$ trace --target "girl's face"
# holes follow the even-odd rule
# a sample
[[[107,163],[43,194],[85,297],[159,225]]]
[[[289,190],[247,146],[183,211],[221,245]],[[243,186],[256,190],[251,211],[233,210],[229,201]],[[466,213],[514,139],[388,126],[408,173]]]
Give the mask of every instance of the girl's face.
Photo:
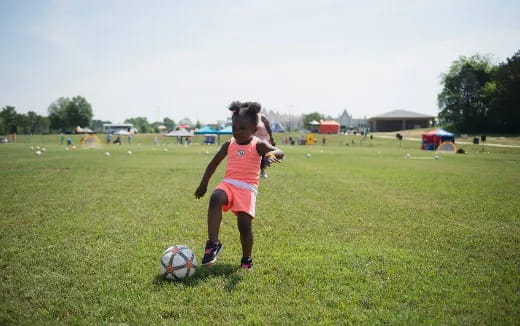
[[[234,117],[232,124],[232,128],[233,136],[239,144],[246,143],[250,140],[252,135],[256,132],[257,127],[248,117],[239,114],[235,119]]]

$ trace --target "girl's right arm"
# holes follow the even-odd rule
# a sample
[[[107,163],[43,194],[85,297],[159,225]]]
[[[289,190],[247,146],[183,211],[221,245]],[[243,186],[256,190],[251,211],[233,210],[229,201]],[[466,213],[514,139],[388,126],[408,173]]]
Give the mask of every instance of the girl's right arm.
[[[206,192],[208,184],[211,177],[220,163],[225,158],[227,154],[227,150],[230,142],[228,141],[222,145],[222,146],[208,165],[200,183],[194,194],[196,198],[202,198]]]

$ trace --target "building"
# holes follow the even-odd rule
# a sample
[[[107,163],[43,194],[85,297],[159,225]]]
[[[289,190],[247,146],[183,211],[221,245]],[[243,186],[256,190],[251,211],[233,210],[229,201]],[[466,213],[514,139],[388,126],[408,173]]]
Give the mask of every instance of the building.
[[[364,118],[356,119],[352,118],[352,114],[349,114],[346,109],[343,112],[336,120],[339,123],[342,130],[351,130],[356,129],[358,130],[367,128],[367,121],[366,117]]]
[[[410,129],[426,128],[433,127],[436,116],[434,116],[403,110],[395,110],[383,114],[371,117],[368,120],[368,125],[371,131],[394,131]]]

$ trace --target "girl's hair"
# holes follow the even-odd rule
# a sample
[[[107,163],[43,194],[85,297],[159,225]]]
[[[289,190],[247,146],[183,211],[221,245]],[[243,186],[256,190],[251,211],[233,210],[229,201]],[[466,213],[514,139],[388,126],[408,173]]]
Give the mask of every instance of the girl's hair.
[[[233,112],[232,120],[239,116],[239,114],[244,115],[255,125],[257,125],[259,121],[259,117],[258,113],[260,113],[261,109],[261,105],[256,102],[244,102],[234,101],[229,105],[229,110]]]

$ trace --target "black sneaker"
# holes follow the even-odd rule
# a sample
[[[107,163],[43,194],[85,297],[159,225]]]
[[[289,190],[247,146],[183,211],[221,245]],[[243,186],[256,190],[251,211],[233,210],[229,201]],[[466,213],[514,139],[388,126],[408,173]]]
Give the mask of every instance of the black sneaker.
[[[241,268],[247,270],[251,270],[253,267],[253,262],[251,258],[252,257],[243,257],[241,260]]]
[[[217,261],[217,256],[220,252],[222,250],[223,246],[221,242],[214,243],[207,239],[204,255],[202,262],[202,266],[210,266]]]

